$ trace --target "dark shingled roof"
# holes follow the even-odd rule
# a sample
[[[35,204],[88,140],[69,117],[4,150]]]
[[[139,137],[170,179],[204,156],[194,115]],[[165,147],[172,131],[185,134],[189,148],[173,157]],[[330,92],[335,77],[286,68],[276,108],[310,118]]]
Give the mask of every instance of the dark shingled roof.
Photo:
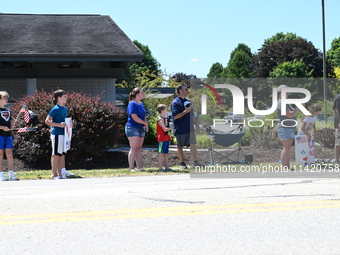
[[[51,59],[62,57],[76,58],[83,57],[99,60],[104,58],[110,61],[142,61],[143,54],[109,16],[103,15],[62,15],[16,14],[0,14],[0,58],[15,57],[19,60],[32,59],[32,57],[48,57]]]

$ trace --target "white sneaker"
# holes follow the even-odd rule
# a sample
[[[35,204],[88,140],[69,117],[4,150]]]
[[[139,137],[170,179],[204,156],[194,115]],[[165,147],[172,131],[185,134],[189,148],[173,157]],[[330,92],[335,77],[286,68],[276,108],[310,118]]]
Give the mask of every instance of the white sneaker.
[[[63,177],[59,176],[57,176],[53,179],[58,180],[62,178]]]
[[[4,175],[0,177],[0,180],[3,181],[9,181],[9,179]]]
[[[61,179],[67,179],[67,176],[65,174],[61,176]]]
[[[10,176],[9,181],[19,181],[20,179],[13,175],[14,176]]]
[[[75,176],[75,174],[67,171],[65,171],[64,175],[67,177]]]

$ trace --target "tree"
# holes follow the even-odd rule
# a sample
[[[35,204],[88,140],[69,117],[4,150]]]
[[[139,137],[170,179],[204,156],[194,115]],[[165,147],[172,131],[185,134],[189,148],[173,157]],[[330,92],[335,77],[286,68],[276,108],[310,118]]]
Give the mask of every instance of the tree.
[[[299,39],[303,39],[303,38],[296,35],[295,33],[289,32],[285,34],[282,32],[280,32],[271,37],[272,38],[265,39],[264,44],[265,45],[267,45],[273,42],[284,41],[289,41]]]
[[[254,55],[251,53],[251,49],[245,44],[241,43],[239,43],[237,47],[231,52],[230,56],[231,60],[237,52],[242,51],[246,53],[249,57],[251,57]]]
[[[121,80],[117,80],[117,87],[136,87],[136,79],[139,75],[139,74],[147,72],[154,75],[149,77],[153,80],[153,76],[158,76],[161,72],[159,68],[160,68],[160,64],[152,55],[151,51],[147,45],[140,44],[137,40],[133,40],[134,44],[141,50],[144,55],[142,62],[138,62],[134,63],[126,70],[125,74],[126,78]]]
[[[233,55],[233,56],[230,60],[227,66],[224,70],[222,74],[223,77],[228,78],[249,78],[252,76],[252,72],[251,61],[252,59],[246,52],[242,51],[236,51]]]
[[[275,78],[305,78],[312,77],[312,71],[308,71],[308,69],[306,65],[302,60],[299,61],[295,59],[291,62],[284,62],[280,64],[270,73],[270,77]]]
[[[269,77],[270,73],[281,63],[293,61],[294,59],[303,61],[306,65],[309,72],[312,71],[312,75],[314,78],[323,76],[322,59],[322,53],[320,53],[318,49],[316,49],[312,43],[304,39],[294,39],[296,40],[280,41],[275,41],[263,46],[259,50],[258,54],[254,56],[253,60],[254,72],[255,77],[265,78]],[[327,72],[329,75],[333,75],[333,70],[331,66],[327,65],[328,67]]]
[[[208,78],[220,78],[223,76],[221,76],[224,69],[223,70],[223,65],[221,63],[215,62],[217,63],[214,63],[210,69],[208,74],[207,75]]]
[[[184,73],[178,73],[174,74],[171,78],[178,84],[181,83],[185,83],[190,89],[190,87],[192,84],[192,80],[196,80],[197,78],[197,76],[192,74],[188,75]]]
[[[335,75],[336,78],[340,78],[340,67],[336,67],[334,71]]]
[[[224,70],[222,74],[222,77],[227,78],[247,78],[252,77],[252,59],[253,55],[251,52],[250,48],[246,45],[242,43],[240,43],[232,52],[230,55],[230,59],[227,66]]]
[[[339,67],[340,67],[340,37],[334,39],[331,44],[331,48],[327,51],[327,60],[331,62],[334,66]]]

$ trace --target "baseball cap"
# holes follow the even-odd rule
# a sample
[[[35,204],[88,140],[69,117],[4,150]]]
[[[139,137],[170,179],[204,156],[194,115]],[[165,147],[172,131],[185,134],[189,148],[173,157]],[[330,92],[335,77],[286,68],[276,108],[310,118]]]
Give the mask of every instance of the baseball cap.
[[[184,102],[184,106],[186,107],[190,107],[191,103],[192,102],[188,100]]]

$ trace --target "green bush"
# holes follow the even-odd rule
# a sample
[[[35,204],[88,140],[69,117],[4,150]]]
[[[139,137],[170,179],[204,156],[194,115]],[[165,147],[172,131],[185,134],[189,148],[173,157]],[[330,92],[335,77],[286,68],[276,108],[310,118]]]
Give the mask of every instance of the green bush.
[[[250,146],[251,144],[251,138],[250,131],[249,133],[247,129],[246,131],[245,129],[246,133],[242,138],[241,141],[241,145],[244,146]]]
[[[114,106],[114,103],[101,102],[101,96],[92,97],[81,93],[71,92],[73,93],[67,93],[68,99],[66,107],[68,108],[69,114],[73,121],[72,140],[72,144],[71,148],[67,153],[66,160],[73,164],[81,162],[88,158],[102,155],[106,152],[108,148],[115,146],[123,134],[123,121],[126,119],[124,111]],[[37,127],[34,131],[26,133],[16,133],[14,136],[14,148],[17,155],[29,163],[33,163],[41,160],[49,162],[51,154],[50,127],[44,123],[49,112],[53,106],[53,93],[48,93],[41,91],[33,95],[27,95],[11,106],[13,117],[17,115],[23,105],[26,104],[28,108],[38,115],[38,123]],[[25,125],[23,119],[19,115],[17,126],[21,127]]]
[[[263,125],[262,127],[256,127],[248,128],[247,131],[249,134],[251,144],[257,148],[265,148],[269,149],[278,147],[280,143],[277,132],[276,128],[272,126],[267,126]]]
[[[157,117],[148,117],[149,131],[147,132],[146,133],[143,145],[157,145],[158,141],[157,140],[156,131],[156,127]]]
[[[206,125],[213,125],[213,118],[208,115],[200,115],[200,123],[202,123]]]
[[[206,148],[210,147],[208,145],[208,140],[207,135],[202,133],[201,135],[201,133],[196,135],[196,140],[197,148]],[[213,139],[211,142],[213,143]],[[213,145],[214,147],[214,144]]]

